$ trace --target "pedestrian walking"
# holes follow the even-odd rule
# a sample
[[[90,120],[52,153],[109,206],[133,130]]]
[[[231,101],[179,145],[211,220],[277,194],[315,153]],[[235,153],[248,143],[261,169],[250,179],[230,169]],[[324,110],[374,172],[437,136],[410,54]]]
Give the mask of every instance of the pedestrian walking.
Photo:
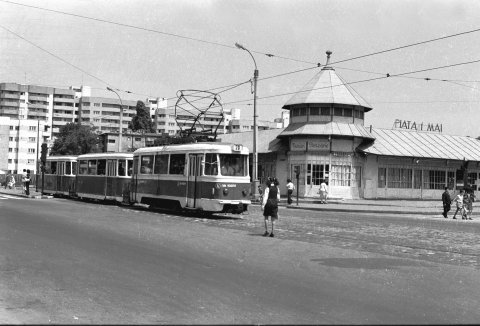
[[[445,187],[445,190],[443,194],[442,193],[443,210],[443,214],[444,218],[448,218],[447,215],[451,208],[451,197],[448,191],[448,187]]]
[[[9,179],[8,182],[8,188],[11,189],[13,188],[14,190],[15,186],[15,182],[16,182],[15,178],[13,174],[11,174]]]
[[[456,216],[459,210],[463,219],[464,213],[464,206],[463,204],[464,190],[460,190],[460,193],[456,196],[454,200],[456,203],[456,211],[453,217],[453,219],[456,219]]]
[[[471,216],[473,209],[474,196],[473,191],[467,190],[464,197],[465,218],[465,220],[472,220]]]
[[[280,199],[280,191],[278,186],[279,184],[277,178],[268,178],[267,182],[267,186],[264,191],[263,198],[262,207],[264,218],[265,228],[265,232],[262,236],[267,236],[274,237],[274,225],[278,218],[278,203]],[[268,220],[269,216],[271,223],[271,233],[268,232]]]
[[[23,169],[22,176],[21,175],[22,189],[22,193],[25,194],[26,192],[26,180],[27,174],[26,169]]]
[[[293,192],[295,189],[295,187],[291,180],[292,179],[287,179],[287,185],[286,183],[287,193],[287,202],[290,206],[292,203],[292,196]]]
[[[10,179],[10,174],[9,172],[6,176],[4,186],[4,187],[6,190]]]
[[[328,192],[328,187],[324,179],[322,179],[321,182],[319,191],[320,197],[320,203],[324,204],[328,203],[325,201],[327,200]]]
[[[31,178],[30,171],[29,169],[26,170],[27,174],[25,180],[25,192],[28,197],[30,193],[29,189],[30,183]]]

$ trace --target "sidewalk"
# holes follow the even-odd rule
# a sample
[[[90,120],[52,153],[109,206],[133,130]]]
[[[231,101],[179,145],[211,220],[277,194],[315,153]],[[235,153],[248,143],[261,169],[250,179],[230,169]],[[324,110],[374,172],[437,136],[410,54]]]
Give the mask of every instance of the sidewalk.
[[[37,189],[40,191],[36,191],[36,189],[35,185],[34,185],[29,188],[30,192],[29,196],[23,193],[21,186],[18,186],[13,189],[10,189],[2,187],[0,189],[0,194],[27,198],[38,199],[48,199],[53,198],[53,196],[43,195],[42,196],[41,189],[42,188]]]
[[[327,204],[321,204],[319,199],[311,198],[300,198],[297,205],[296,198],[294,198],[291,206],[286,204],[286,199],[280,200],[280,205],[292,209],[303,209],[319,211],[350,212],[368,213],[403,214],[433,215],[437,215],[442,218],[443,206],[441,200],[436,201],[432,200],[387,200],[381,199],[377,200],[359,199],[332,199],[327,201]],[[480,218],[480,212],[476,207],[476,202],[473,206],[472,218],[476,216]],[[452,218],[457,207],[453,204],[447,217]],[[461,220],[461,216],[456,217]]]
[[[315,198],[299,198],[298,205],[295,197],[291,205],[286,205],[286,199],[282,198],[279,205],[288,209],[300,209],[316,211],[372,213],[377,214],[381,213],[390,214],[421,215],[432,215],[442,217],[443,207],[441,200],[436,201],[430,200],[387,200],[381,199],[377,200],[357,199],[353,200],[349,199],[329,199],[327,204],[321,204],[319,199]],[[10,189],[0,188],[0,194],[10,195],[27,198],[42,199],[46,199],[53,198],[53,196],[43,195],[34,186],[30,188],[30,195],[28,196],[22,193],[22,189],[18,187],[14,189]],[[480,220],[480,209],[475,202],[473,208],[472,218]],[[456,209],[453,204],[447,218],[451,219]],[[253,207],[261,204],[252,202]],[[461,216],[456,217],[461,220]]]

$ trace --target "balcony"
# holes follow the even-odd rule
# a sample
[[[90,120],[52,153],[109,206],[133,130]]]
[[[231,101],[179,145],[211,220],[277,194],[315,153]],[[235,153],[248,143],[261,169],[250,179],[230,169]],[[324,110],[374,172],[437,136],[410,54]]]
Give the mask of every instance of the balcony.
[[[62,111],[67,110],[71,110],[73,111],[75,109],[74,106],[62,105],[54,105],[53,108],[55,110],[60,110]]]
[[[19,101],[5,100],[0,100],[0,106],[6,106],[15,107],[19,107],[20,104]]]
[[[55,118],[67,118],[72,119],[74,118],[74,114],[72,113],[54,113],[53,116]]]
[[[49,114],[44,112],[38,111],[30,111],[28,112],[28,116],[29,120],[31,118],[36,119],[38,117],[46,118],[48,115]]]
[[[16,93],[16,94],[1,92],[0,94],[0,98],[3,99],[20,99],[20,93]]]
[[[19,112],[18,107],[17,109],[13,108],[0,108],[0,114],[5,115],[14,115],[18,116]]]
[[[28,99],[29,102],[36,101],[48,102],[48,97],[47,95],[43,96],[34,95],[30,95],[29,94]]]
[[[32,103],[28,104],[29,109],[48,109],[48,104],[36,103]]]

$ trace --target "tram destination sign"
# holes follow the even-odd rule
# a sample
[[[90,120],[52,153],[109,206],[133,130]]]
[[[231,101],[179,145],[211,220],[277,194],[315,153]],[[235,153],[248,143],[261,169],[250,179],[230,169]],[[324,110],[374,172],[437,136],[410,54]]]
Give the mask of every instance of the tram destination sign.
[[[395,119],[394,124],[394,128],[399,129],[405,129],[415,131],[422,131],[437,132],[442,133],[443,129],[443,127],[441,123],[429,123],[419,122],[407,120]]]

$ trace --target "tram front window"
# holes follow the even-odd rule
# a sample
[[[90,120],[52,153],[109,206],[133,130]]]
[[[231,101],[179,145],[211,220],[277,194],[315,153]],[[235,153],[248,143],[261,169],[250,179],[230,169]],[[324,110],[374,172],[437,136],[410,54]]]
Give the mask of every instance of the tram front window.
[[[245,155],[233,154],[220,154],[221,174],[224,176],[246,176],[246,170],[247,158]]]

